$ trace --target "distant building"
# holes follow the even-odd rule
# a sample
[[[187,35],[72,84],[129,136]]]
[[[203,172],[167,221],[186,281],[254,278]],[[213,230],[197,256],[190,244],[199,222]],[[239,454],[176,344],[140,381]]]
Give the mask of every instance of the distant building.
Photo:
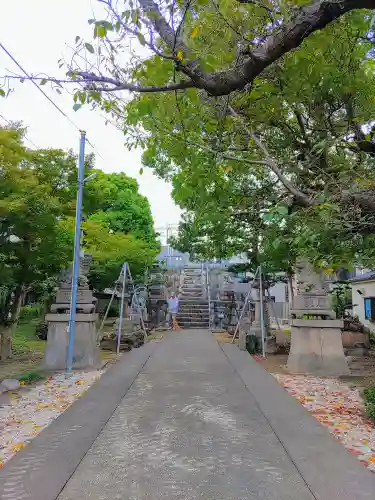
[[[361,322],[363,324],[372,330],[375,330],[375,271],[368,271],[368,272],[360,274],[349,280],[352,287],[353,316],[357,316]]]
[[[157,257],[157,260],[162,263],[165,263],[166,267],[172,269],[184,267],[190,263],[189,259],[189,255],[178,251],[174,249],[167,245],[166,246],[162,246],[162,250]]]
[[[157,258],[158,262],[165,262],[166,268],[176,268],[190,266],[198,266],[202,264],[202,261],[191,261],[188,253],[183,253],[178,251],[174,249],[168,245],[163,246],[161,251]],[[247,259],[242,256],[236,256],[230,259],[222,260],[217,259],[210,261],[205,261],[202,265],[208,265],[210,268],[215,267],[226,268],[234,264],[245,263]]]

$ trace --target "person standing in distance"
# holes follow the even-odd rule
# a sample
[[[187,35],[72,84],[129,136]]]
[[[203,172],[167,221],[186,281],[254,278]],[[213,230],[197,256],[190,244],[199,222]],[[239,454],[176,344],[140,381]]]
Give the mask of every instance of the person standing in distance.
[[[168,300],[167,299],[168,309],[168,320],[170,327],[174,325],[173,324],[176,319],[177,313],[178,313],[179,301],[179,297],[177,296],[172,292],[172,293]]]

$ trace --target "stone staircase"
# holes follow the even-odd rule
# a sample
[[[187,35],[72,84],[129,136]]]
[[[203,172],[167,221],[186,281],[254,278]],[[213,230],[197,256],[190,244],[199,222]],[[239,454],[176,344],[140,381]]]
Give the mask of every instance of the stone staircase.
[[[204,277],[201,268],[186,267],[184,270],[184,277],[180,292],[180,296],[179,311],[177,317],[177,321],[182,328],[209,328],[209,304],[206,295],[204,284]]]

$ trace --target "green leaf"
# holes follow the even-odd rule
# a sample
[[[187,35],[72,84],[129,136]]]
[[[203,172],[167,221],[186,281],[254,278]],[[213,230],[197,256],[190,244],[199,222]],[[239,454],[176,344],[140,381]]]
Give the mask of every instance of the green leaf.
[[[279,247],[281,242],[280,243],[280,239],[277,238],[273,240],[272,245],[275,250]]]
[[[93,54],[94,54],[95,51],[92,45],[91,44],[86,42],[85,45],[85,46],[88,51],[89,52]]]
[[[144,170],[142,166],[139,171],[139,175],[143,175]]]
[[[274,220],[274,214],[270,213],[265,213],[267,214],[263,214],[262,219],[263,217],[263,220],[270,222]]]
[[[5,95],[5,91],[4,90],[0,88],[0,96],[4,97]]]
[[[107,30],[104,26],[97,24],[95,26],[94,33],[94,37],[105,38],[107,34]]]
[[[141,45],[144,46],[146,45],[146,41],[144,36],[143,35],[143,34],[138,31],[137,33],[137,37]]]
[[[79,103],[75,103],[77,104],[74,104],[73,109],[74,111],[78,111],[82,106],[83,105]]]
[[[281,205],[277,207],[277,212],[282,215],[288,215],[289,211],[288,207],[284,205]]]
[[[41,86],[46,84],[48,80],[46,79],[42,79],[39,84]]]

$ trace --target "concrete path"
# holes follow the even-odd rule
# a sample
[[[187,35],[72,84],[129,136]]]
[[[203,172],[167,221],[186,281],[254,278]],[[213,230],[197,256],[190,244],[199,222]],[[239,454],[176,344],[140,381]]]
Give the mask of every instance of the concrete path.
[[[89,392],[86,398],[86,415],[83,398],[16,456],[0,474],[0,499],[5,500],[91,500],[196,500],[365,500],[374,498],[375,476],[367,470],[337,442],[246,353],[231,345],[219,346],[209,331],[190,331],[168,334],[162,343],[148,345],[123,357]],[[62,432],[59,445],[52,450],[48,446],[48,432]],[[29,465],[38,454],[44,451],[33,471]],[[76,406],[81,404],[80,414],[72,414]],[[64,434],[64,425],[71,431]],[[59,429],[52,429],[55,424],[60,425]],[[93,423],[99,419],[100,425]]]

